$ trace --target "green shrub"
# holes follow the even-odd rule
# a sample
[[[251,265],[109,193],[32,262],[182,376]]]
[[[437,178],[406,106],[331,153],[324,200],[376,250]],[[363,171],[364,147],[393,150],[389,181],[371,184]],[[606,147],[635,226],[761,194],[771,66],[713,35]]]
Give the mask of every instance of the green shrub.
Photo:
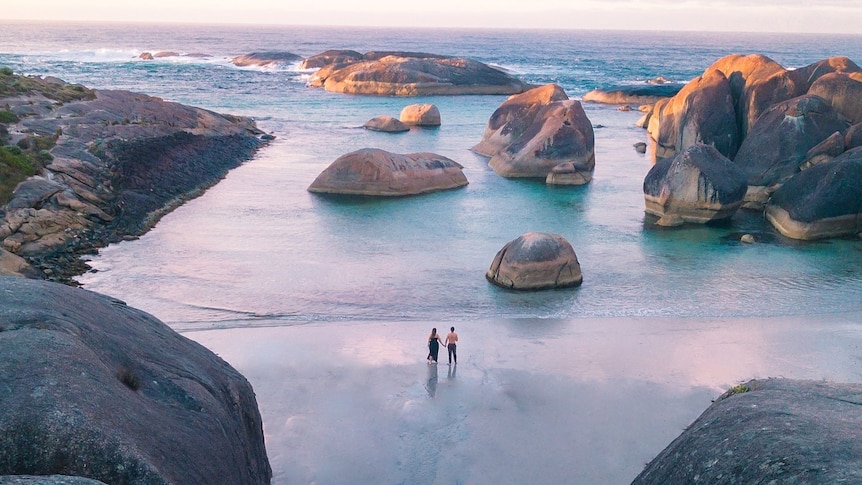
[[[0,110],[0,123],[15,123],[20,120],[17,115],[10,111],[6,110]]]
[[[22,181],[36,173],[36,168],[26,153],[17,146],[4,146],[0,148],[0,205],[4,205],[11,197],[11,195],[16,186]]]
[[[43,149],[44,150],[40,150],[36,156],[36,160],[42,164],[46,164],[54,159],[53,155],[47,150]]]
[[[4,67],[0,67],[0,76],[12,76],[13,74],[13,70],[6,66],[2,66]]]

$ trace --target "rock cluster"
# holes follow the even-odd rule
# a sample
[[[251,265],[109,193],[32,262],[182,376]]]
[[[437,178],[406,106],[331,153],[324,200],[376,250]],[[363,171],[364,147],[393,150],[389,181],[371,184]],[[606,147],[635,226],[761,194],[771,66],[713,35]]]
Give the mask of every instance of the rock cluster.
[[[784,379],[752,380],[733,388],[720,397],[637,476],[631,485],[653,485],[699,483],[862,483],[862,414],[858,411],[862,403],[862,384],[838,384],[821,381],[800,381]]]
[[[532,87],[527,84],[498,69],[471,59],[412,52],[369,52],[357,58],[354,51],[330,51],[312,57],[315,61],[309,61],[308,66],[322,66],[310,77],[309,86],[321,87],[328,91],[356,94],[399,96],[482,94],[511,94],[520,93]]]
[[[171,484],[198,483],[269,484],[272,475],[265,448],[262,424],[253,389],[244,377],[209,350],[178,334],[152,316],[106,296],[56,283],[0,276],[0,294],[4,295],[0,313],[0,371],[4,377],[0,400],[0,483],[5,475],[60,475],[85,477],[107,483]],[[49,483],[93,483],[84,481],[67,481],[58,479]]]
[[[500,176],[511,177],[544,178],[550,184],[582,184],[591,181],[595,162],[593,128],[580,103],[575,100],[570,100],[560,86],[548,84],[509,98],[490,117],[482,139],[472,150],[490,158],[489,164]]]
[[[831,165],[833,172],[821,169],[805,176],[804,181],[793,185],[798,192],[790,197],[787,191],[773,204],[769,199],[783,186],[812,168],[828,162],[862,144],[862,69],[846,57],[832,57],[795,70],[788,70],[763,55],[730,55],[716,61],[699,77],[691,81],[675,97],[658,101],[638,124],[646,127],[653,143],[656,160],[669,159],[693,146],[704,144],[712,146],[744,172],[747,188],[744,207],[756,209],[770,208],[768,220],[788,237],[810,239],[858,233],[859,227],[845,222],[855,215],[855,205],[827,208],[843,197],[829,197],[844,192],[846,187],[862,184],[848,164],[856,155],[848,155],[840,170]],[[799,183],[808,186],[817,183],[819,189],[804,192],[812,209],[803,216],[800,209],[789,210],[792,198],[801,195]],[[815,213],[831,218],[838,217],[842,222],[819,220]]]
[[[540,290],[580,286],[583,278],[578,260],[574,250],[569,242],[559,235],[546,233],[528,232],[508,243],[498,252],[486,274],[486,279],[495,285],[514,290]]]
[[[397,154],[378,149],[365,148],[343,155],[330,164],[313,182],[308,188],[310,192],[330,194],[380,196],[403,196],[420,194],[466,186],[468,182],[462,171],[462,166],[456,162],[440,155],[429,153]]]
[[[50,149],[51,159],[43,171],[20,184],[0,212],[0,249],[23,257],[45,277],[64,282],[87,269],[77,256],[116,241],[142,234],[166,211],[221,179],[228,171],[250,157],[261,144],[261,133],[250,119],[224,115],[132,92],[95,90],[93,98],[60,103],[36,94],[1,99],[19,119],[10,129],[12,143],[51,138],[57,143]],[[17,273],[32,276],[34,272],[24,266]]]
[[[659,217],[658,225],[676,225],[686,222],[701,223],[730,218],[741,207],[747,188],[744,173],[714,147],[710,145],[698,144],[688,148],[671,159],[665,159],[656,163],[645,177],[644,186],[646,212]]]

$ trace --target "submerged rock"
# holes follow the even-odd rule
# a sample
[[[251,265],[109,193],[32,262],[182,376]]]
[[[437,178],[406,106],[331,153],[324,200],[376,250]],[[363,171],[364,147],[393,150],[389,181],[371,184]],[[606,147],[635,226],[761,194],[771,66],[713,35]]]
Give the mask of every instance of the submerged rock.
[[[238,56],[232,58],[231,61],[234,65],[242,67],[254,66],[261,67],[268,67],[280,65],[296,63],[301,61],[302,57],[293,53],[284,51],[268,51],[264,52],[256,52]]]
[[[318,193],[379,196],[404,196],[457,188],[468,184],[461,165],[445,157],[431,153],[397,154],[378,149],[366,148],[343,155],[330,164],[315,180],[309,187],[309,191]]]
[[[521,290],[539,290],[580,286],[583,278],[576,254],[570,243],[561,236],[554,234],[531,232],[522,235],[506,244],[496,255],[486,275],[489,282],[508,289]]]
[[[243,376],[206,348],[178,334],[153,317],[106,296],[60,284],[0,276],[0,294],[4,295],[0,313],[0,374],[15,377],[4,379],[0,400],[0,475],[75,475],[112,483],[164,484],[199,483],[270,484],[271,471],[266,454],[261,420],[253,389]]]
[[[647,83],[639,85],[621,86],[609,88],[597,89],[587,92],[582,98],[582,102],[593,102],[607,104],[651,104],[663,99],[672,97],[678,93],[683,86],[681,84],[669,83]]]
[[[720,397],[677,438],[658,454],[633,481],[631,485],[655,485],[701,483],[807,483],[814,484],[837,483],[862,483],[862,413],[858,412],[862,404],[862,385],[781,379],[751,380],[733,388]]]
[[[389,116],[378,116],[368,121],[364,124],[364,128],[369,130],[392,133],[409,131],[410,130],[409,126],[394,118]]]
[[[848,151],[831,161],[814,166],[794,176],[773,194],[766,207],[766,218],[779,232],[790,238],[808,240],[859,234],[862,230],[862,146]]]
[[[701,223],[730,218],[742,205],[747,186],[744,174],[728,159],[721,154],[713,146],[700,144],[688,148],[672,159],[667,159],[657,162],[647,174],[643,184],[646,212],[660,218],[660,225],[677,225],[682,222]]]

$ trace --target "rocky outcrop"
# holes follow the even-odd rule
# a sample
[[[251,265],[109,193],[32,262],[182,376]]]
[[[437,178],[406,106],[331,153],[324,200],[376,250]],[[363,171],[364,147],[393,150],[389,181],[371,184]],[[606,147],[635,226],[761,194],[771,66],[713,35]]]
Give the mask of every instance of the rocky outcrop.
[[[555,167],[569,163],[574,165],[559,168],[570,172],[573,167],[583,174],[591,174],[595,164],[593,128],[580,103],[569,99],[558,85],[547,85],[510,98],[497,109],[490,118],[481,142],[472,148],[476,153],[491,157],[488,165],[503,177],[547,178]]]
[[[844,136],[844,142],[845,150],[858,147],[862,147],[862,123],[858,123],[854,125],[847,130]]]
[[[504,288],[516,290],[540,290],[580,286],[583,278],[576,254],[570,243],[560,235],[535,232],[531,232],[522,235],[506,244],[496,255],[486,275],[487,281]]]
[[[383,132],[393,133],[409,131],[410,127],[400,121],[399,120],[389,116],[378,116],[368,121],[364,124],[364,128],[369,130]]]
[[[34,476],[30,475],[17,475],[13,476],[0,476],[0,485],[106,485],[101,481],[85,478],[60,475]]]
[[[326,90],[341,93],[398,96],[443,95],[488,94],[516,94],[527,90],[530,86],[500,70],[471,59],[439,56],[416,53],[393,53],[371,60],[364,59],[379,57],[369,52],[361,61],[331,64],[322,68],[313,75],[309,82],[311,87],[322,87]]]
[[[671,159],[661,160],[652,167],[645,178],[643,186],[645,198],[646,212],[659,217],[658,225],[676,225],[684,222],[701,223],[730,218],[741,207],[747,188],[745,176],[736,166],[713,146],[700,144],[688,148]]]
[[[364,58],[361,53],[351,50],[328,50],[324,52],[314,55],[303,60],[300,64],[300,69],[319,69],[326,66],[334,64],[345,64],[358,61]]]
[[[429,126],[433,127],[441,125],[441,118],[439,110],[434,104],[412,104],[403,108],[400,114],[400,121],[406,125],[421,126]]]
[[[267,51],[265,52],[256,52],[233,57],[230,61],[235,65],[241,67],[270,67],[283,65],[296,64],[304,59],[300,56],[293,53],[282,51]]]
[[[724,156],[731,158],[735,156],[741,140],[737,126],[736,115],[730,82],[720,70],[709,69],[702,76],[690,81],[675,97],[658,102],[654,107],[648,123],[648,132],[656,144],[654,152],[656,159],[669,158],[684,150],[697,144],[706,144],[714,146]]]
[[[847,122],[843,120],[827,101],[815,95],[805,95],[778,104],[770,108],[760,117],[747,136],[734,159],[734,163],[744,171],[749,185],[768,187],[781,184],[800,171],[801,166],[810,150],[836,132],[844,132],[848,127]]]
[[[822,381],[799,381],[784,379],[752,380],[734,387],[720,397],[636,477],[631,485],[654,485],[696,483],[862,483],[862,407],[862,384],[839,384]]]
[[[266,455],[261,419],[252,387],[237,371],[204,347],[178,334],[153,317],[106,296],[50,282],[0,277],[0,294],[5,295],[0,310],[0,373],[14,378],[3,380],[0,402],[0,475],[61,475],[85,477],[108,483],[166,484],[199,483],[270,484],[271,471]]]
[[[468,182],[463,173],[461,165],[448,158],[432,153],[397,154],[378,149],[366,148],[343,155],[330,164],[314,181],[307,189],[311,192],[329,194],[384,196],[403,196],[420,194],[465,186]]]
[[[816,165],[796,175],[774,193],[766,207],[766,218],[779,232],[790,238],[806,240],[852,235],[862,233],[862,146],[848,151],[829,162]]]
[[[583,95],[582,102],[593,102],[607,104],[652,104],[662,99],[673,97],[682,89],[683,85],[675,83],[646,83],[636,85],[618,86],[610,88],[604,88],[592,90]]]
[[[53,143],[49,160],[42,172],[19,185],[0,213],[0,248],[23,257],[49,279],[67,282],[88,268],[78,257],[113,242],[143,234],[166,212],[220,180],[227,172],[249,158],[262,143],[262,134],[250,119],[224,115],[136,93],[121,91],[93,91],[93,98],[58,102],[35,93],[1,99],[20,118],[10,129],[12,144],[32,141]]]

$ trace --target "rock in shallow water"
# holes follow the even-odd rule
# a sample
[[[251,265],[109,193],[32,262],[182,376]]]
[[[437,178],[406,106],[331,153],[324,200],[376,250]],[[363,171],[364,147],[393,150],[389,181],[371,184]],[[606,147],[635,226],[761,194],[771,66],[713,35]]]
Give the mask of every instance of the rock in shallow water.
[[[522,235],[506,244],[497,254],[486,274],[486,279],[495,285],[514,290],[539,290],[580,286],[583,279],[578,259],[570,243],[561,236],[554,234],[531,232]]]
[[[366,148],[343,155],[330,164],[307,189],[311,192],[333,194],[382,196],[405,196],[455,188],[467,185],[468,181],[464,175],[460,164],[440,155],[429,153],[397,154],[378,149]]]

